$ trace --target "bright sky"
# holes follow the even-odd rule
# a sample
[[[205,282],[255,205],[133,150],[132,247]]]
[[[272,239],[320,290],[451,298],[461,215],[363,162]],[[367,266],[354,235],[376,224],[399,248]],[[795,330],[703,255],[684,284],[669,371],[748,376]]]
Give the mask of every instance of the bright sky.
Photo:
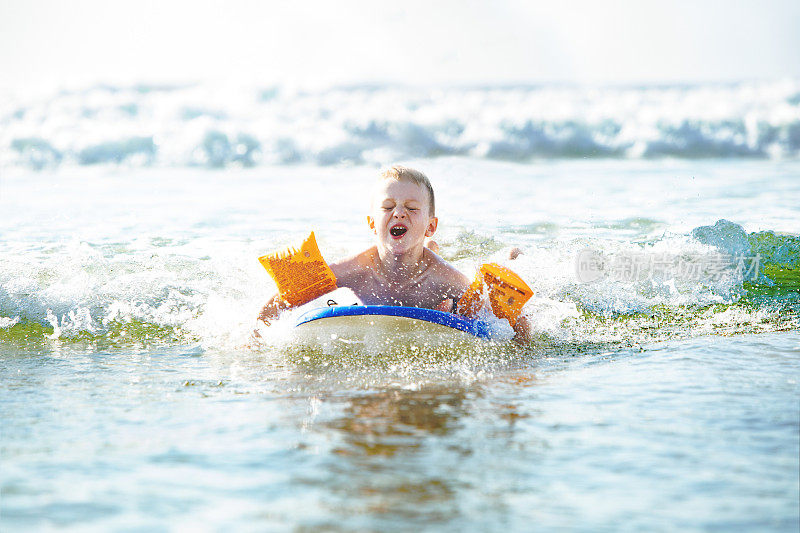
[[[245,82],[297,84],[398,81],[410,84],[523,82],[638,83],[800,78],[800,0],[590,0],[540,1],[406,0],[389,4],[376,0],[312,0],[308,1],[208,0],[0,0],[0,86],[33,90],[59,86],[74,87],[92,83],[171,82],[229,79]]]

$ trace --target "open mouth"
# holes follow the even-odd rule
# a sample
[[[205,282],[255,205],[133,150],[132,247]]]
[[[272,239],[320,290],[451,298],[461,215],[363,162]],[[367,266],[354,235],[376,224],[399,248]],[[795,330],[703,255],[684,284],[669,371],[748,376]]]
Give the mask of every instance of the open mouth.
[[[390,228],[389,232],[392,237],[398,238],[402,236],[407,232],[407,228],[405,226],[399,225],[395,225]]]

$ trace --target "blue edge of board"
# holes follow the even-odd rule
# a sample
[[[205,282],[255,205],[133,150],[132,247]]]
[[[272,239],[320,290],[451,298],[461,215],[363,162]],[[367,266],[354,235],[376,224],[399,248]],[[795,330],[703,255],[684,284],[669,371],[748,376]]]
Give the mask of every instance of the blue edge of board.
[[[489,339],[493,337],[493,328],[489,323],[476,319],[470,319],[449,313],[431,309],[400,306],[372,305],[355,305],[351,306],[335,306],[311,309],[298,317],[295,327],[315,320],[327,318],[353,316],[376,315],[394,316],[421,320],[447,326],[473,335],[478,338]]]

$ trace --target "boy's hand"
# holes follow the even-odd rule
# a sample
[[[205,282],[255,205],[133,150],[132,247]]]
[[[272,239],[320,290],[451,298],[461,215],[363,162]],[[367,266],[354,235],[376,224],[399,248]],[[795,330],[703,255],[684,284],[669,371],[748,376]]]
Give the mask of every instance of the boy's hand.
[[[513,327],[515,334],[513,340],[519,344],[524,345],[529,344],[532,340],[533,336],[532,327],[529,317],[520,314]]]
[[[278,317],[281,311],[292,307],[291,305],[281,298],[278,293],[271,298],[263,308],[257,319],[269,326],[272,319],[274,319]]]
[[[447,298],[438,304],[435,308],[436,310],[444,312],[453,313],[455,312],[455,300],[452,298]]]

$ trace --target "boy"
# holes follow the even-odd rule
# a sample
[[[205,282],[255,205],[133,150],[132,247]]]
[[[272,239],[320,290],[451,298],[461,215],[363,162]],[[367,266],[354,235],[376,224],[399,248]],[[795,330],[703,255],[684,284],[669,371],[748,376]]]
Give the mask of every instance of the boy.
[[[435,215],[435,199],[430,181],[422,172],[401,166],[394,166],[383,172],[373,192],[371,206],[367,221],[376,236],[376,245],[354,256],[329,265],[335,276],[339,287],[349,287],[365,305],[400,305],[435,309],[454,313],[457,300],[469,288],[470,280],[436,254],[431,248],[437,249],[435,242],[425,243],[437,230],[438,219]],[[266,323],[288,305],[276,294],[267,303],[258,318]],[[515,324],[516,340],[528,341],[530,337],[528,321],[521,315]]]

